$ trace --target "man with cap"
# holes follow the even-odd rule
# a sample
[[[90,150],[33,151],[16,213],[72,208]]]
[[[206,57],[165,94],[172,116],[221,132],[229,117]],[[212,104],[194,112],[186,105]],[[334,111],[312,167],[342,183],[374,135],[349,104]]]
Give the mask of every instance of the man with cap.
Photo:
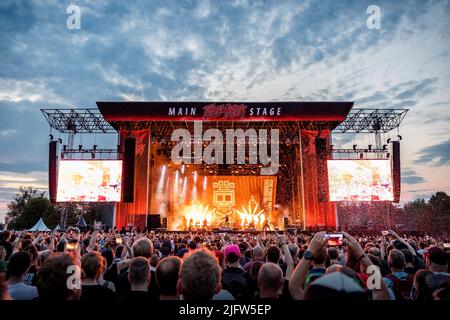
[[[428,271],[430,271],[426,278],[426,283],[430,291],[433,292],[439,288],[442,283],[450,281],[450,275],[448,272],[448,254],[442,249],[438,247],[431,247],[425,255],[425,261]]]
[[[240,256],[240,250],[238,246],[234,244],[232,245],[228,245],[224,250],[226,268],[222,272],[222,287],[226,290],[230,292],[236,300],[240,300],[247,299],[251,298],[252,293],[249,289],[250,277],[247,272],[242,269],[239,262]]]

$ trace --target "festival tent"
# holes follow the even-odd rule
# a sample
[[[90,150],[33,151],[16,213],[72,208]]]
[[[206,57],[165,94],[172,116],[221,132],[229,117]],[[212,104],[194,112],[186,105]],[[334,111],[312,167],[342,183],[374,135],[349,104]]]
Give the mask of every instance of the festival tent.
[[[59,224],[54,228],[53,232],[54,231],[61,231],[62,229]]]
[[[27,230],[30,231],[47,231],[53,231],[47,227],[44,222],[42,218],[38,219],[40,220],[31,228]]]

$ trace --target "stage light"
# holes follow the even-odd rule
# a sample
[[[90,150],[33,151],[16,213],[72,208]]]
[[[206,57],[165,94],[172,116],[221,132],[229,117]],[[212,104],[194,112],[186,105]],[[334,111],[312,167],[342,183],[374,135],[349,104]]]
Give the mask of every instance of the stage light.
[[[93,151],[91,154],[91,158],[94,159],[95,159],[95,154]]]
[[[368,150],[371,151],[372,150],[372,146],[370,143],[368,146]]]
[[[61,145],[63,142],[61,138],[58,139],[58,140]]]
[[[196,184],[197,180],[197,171],[194,171],[194,181]]]
[[[49,134],[50,140],[53,141],[54,137],[52,134]]]
[[[67,149],[67,145],[63,145],[63,150],[66,151]]]
[[[334,147],[333,143],[331,146],[330,144],[330,150],[332,151]]]
[[[383,145],[382,149],[383,147],[383,151],[387,150],[387,145]]]
[[[356,150],[357,146],[355,143],[353,146],[353,150]]]
[[[207,176],[204,176],[203,186],[203,190],[206,190],[207,182]]]
[[[93,150],[96,150],[98,146],[97,145],[93,145]]]
[[[402,140],[402,136],[401,135],[398,135],[396,136],[400,139],[398,140]]]
[[[363,160],[364,158],[364,154],[362,153],[360,153],[360,159]]]
[[[79,147],[79,151],[81,151],[83,146],[81,145],[77,146]]]
[[[388,138],[387,140],[387,144],[389,144],[391,140],[391,138]]]
[[[185,170],[185,165],[183,164],[181,168],[181,173],[184,174]]]

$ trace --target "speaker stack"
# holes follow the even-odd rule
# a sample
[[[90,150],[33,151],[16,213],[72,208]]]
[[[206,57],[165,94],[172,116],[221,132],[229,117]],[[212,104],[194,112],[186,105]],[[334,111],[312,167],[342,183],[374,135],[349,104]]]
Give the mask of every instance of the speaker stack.
[[[316,148],[317,164],[317,170],[318,192],[318,198],[319,202],[329,202],[329,194],[328,171],[327,164],[328,156],[327,145],[327,141],[325,138],[317,137],[315,139]]]
[[[123,176],[122,179],[122,196],[123,202],[134,202],[134,184],[135,150],[136,140],[133,138],[126,138],[124,141],[124,145],[122,169]]]
[[[400,142],[398,141],[392,141],[392,168],[393,190],[393,201],[397,203],[400,201],[401,187],[401,175],[400,154]]]
[[[49,196],[51,203],[55,203],[57,198],[57,145],[58,141],[50,141],[49,146],[49,163],[48,178],[49,192]]]

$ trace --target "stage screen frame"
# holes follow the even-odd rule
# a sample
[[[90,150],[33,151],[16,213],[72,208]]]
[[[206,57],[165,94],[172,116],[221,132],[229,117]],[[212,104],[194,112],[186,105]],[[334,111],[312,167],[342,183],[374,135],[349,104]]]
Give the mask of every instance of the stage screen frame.
[[[327,161],[329,189],[329,196],[331,202],[347,201],[352,202],[375,201],[393,201],[393,186],[391,160],[387,159],[332,159]],[[335,172],[337,167],[332,164],[345,163],[372,163],[372,173],[371,174],[366,174],[365,178],[361,177],[360,181],[355,181],[363,186],[367,186],[368,191],[365,196],[362,188],[359,195],[350,193],[350,182],[344,185],[348,192],[340,195],[336,192],[343,187],[336,186],[336,181],[333,177],[333,172]],[[374,171],[373,171],[376,167],[383,170],[385,178],[381,176],[380,171],[379,174],[378,182],[374,185],[370,183],[365,183],[365,181],[373,181]],[[350,170],[342,168],[340,175],[342,176]],[[374,162],[379,164],[384,163],[383,168],[379,165],[373,166]],[[376,189],[377,188],[385,192],[377,192]],[[382,182],[383,178],[387,184]]]
[[[91,202],[98,203],[121,202],[122,198],[122,170],[123,160],[109,159],[65,159],[59,161],[58,170],[57,193],[56,202],[65,202],[82,203]],[[71,168],[72,173],[64,174],[63,170],[68,169],[67,164],[82,163],[91,163],[89,162],[102,163],[110,163],[109,169],[116,168],[118,173],[112,177],[117,181],[116,191],[112,194],[115,195],[110,197],[106,195],[104,200],[100,200],[98,196],[102,194],[94,188],[94,197],[96,194],[98,200],[95,200],[91,197],[87,196],[83,199],[81,192],[77,196],[73,197],[69,195],[63,196],[64,191],[69,188],[67,185],[63,186],[63,179],[71,179],[76,173],[75,168]],[[100,173],[102,176],[101,178],[98,176],[99,179],[104,179],[104,171],[108,166],[103,169],[99,168]],[[101,188],[102,181],[97,182],[97,188]],[[111,184],[108,188],[114,189]],[[88,189],[86,185],[82,188]],[[88,166],[85,170],[89,170]]]

